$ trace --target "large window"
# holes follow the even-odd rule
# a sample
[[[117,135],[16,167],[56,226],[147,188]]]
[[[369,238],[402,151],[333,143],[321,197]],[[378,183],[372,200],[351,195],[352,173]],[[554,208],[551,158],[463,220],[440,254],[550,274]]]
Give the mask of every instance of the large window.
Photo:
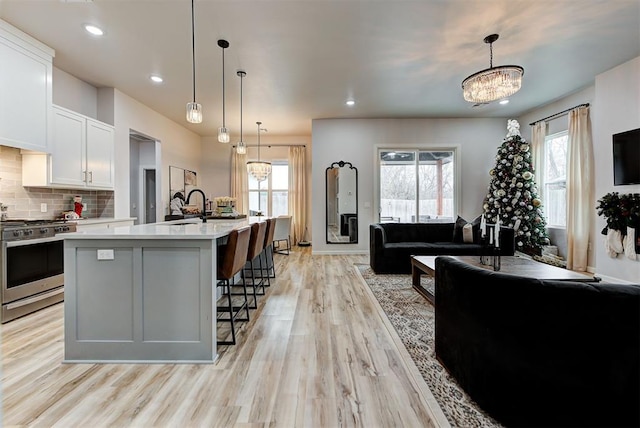
[[[454,220],[454,211],[455,192],[454,179],[455,175],[453,150],[434,151],[420,150],[404,150],[400,151],[385,149],[380,149],[379,153],[380,201],[379,200],[380,221],[411,222],[425,222],[441,219]]]
[[[260,212],[266,216],[274,217],[288,214],[288,166],[287,162],[281,161],[279,162],[272,162],[272,172],[265,181],[258,182],[249,173],[249,205],[250,215],[254,215]]]
[[[546,218],[547,226],[563,228],[566,227],[566,181],[568,132],[565,131],[545,137],[543,182],[544,184],[543,199],[544,207],[543,211]]]

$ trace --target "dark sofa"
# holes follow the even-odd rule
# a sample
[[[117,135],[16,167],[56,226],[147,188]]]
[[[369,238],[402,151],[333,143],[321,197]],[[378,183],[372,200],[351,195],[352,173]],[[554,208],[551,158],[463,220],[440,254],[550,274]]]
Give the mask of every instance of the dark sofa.
[[[475,243],[462,243],[462,234],[456,234],[461,237],[454,240],[454,232],[457,223],[377,223],[370,225],[370,266],[377,273],[411,273],[411,267],[410,256],[415,255],[480,255],[482,247],[479,243],[479,229],[474,232]],[[513,255],[515,251],[515,237],[513,228],[501,227],[500,238],[501,245],[500,254],[505,255]]]
[[[435,349],[437,358],[477,404],[505,426],[566,427],[639,427],[640,421],[640,285],[589,283],[541,280],[492,271],[472,266],[451,257],[437,257],[435,265]]]

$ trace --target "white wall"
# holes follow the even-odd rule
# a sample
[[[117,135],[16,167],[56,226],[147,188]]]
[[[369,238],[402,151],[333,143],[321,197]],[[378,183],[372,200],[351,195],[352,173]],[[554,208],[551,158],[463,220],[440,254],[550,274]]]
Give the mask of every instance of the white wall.
[[[156,218],[160,219],[168,212],[169,194],[168,172],[170,165],[198,172],[200,177],[201,151],[201,139],[198,135],[151,109],[125,94],[115,89],[111,89],[113,93],[115,137],[115,217],[129,217],[130,192],[129,187],[129,133],[131,128],[160,142],[158,146],[161,150],[161,166],[156,172],[156,180],[162,184],[160,194],[158,198],[159,212]]]
[[[486,119],[317,119],[312,122],[312,148],[314,168],[312,175],[312,202],[313,222],[312,235],[317,238],[313,243],[313,254],[366,253],[369,247],[369,224],[378,222],[376,180],[377,175],[376,150],[380,147],[410,148],[415,147],[431,149],[449,147],[458,147],[459,161],[460,202],[457,213],[470,221],[482,212],[482,205],[489,182],[488,172],[494,165],[496,152],[507,133],[507,117]],[[358,170],[358,244],[325,244],[325,168],[340,160],[351,162]]]
[[[640,185],[613,186],[613,168],[612,135],[621,132],[640,127],[640,56],[597,76],[595,82],[595,111],[597,119],[593,126],[596,181],[595,195],[597,200],[609,192],[630,193],[640,193]],[[621,255],[616,258],[609,257],[605,252],[603,242],[604,236],[599,234],[595,245],[596,273],[604,278],[615,278],[640,284],[640,257],[636,256],[636,260],[631,260]],[[603,217],[596,217],[596,228],[598,232],[604,228],[606,223]]]
[[[53,103],[89,117],[100,120],[97,115],[97,88],[87,83],[56,67],[53,67],[52,81],[53,95]]]

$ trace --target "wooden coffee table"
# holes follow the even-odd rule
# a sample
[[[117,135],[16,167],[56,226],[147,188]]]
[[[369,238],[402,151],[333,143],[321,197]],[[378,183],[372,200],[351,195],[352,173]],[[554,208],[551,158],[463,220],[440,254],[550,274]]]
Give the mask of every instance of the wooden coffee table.
[[[530,277],[545,280],[573,281],[584,282],[593,282],[597,281],[593,277],[577,272],[550,265],[526,258],[515,256],[502,256],[500,272],[504,273]],[[420,278],[423,273],[430,276],[435,276],[435,259],[440,256],[411,256],[412,274],[412,285],[417,291],[433,304],[435,301],[435,295],[421,285]],[[474,266],[493,271],[493,267],[480,264],[479,256],[450,256]]]

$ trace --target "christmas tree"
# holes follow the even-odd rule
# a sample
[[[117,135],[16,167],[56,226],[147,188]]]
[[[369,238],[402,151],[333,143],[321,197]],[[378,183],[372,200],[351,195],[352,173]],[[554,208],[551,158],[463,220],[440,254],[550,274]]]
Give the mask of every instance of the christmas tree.
[[[496,166],[489,173],[491,178],[483,205],[484,215],[488,222],[494,222],[499,221],[501,225],[512,227],[515,231],[516,250],[533,255],[541,254],[542,246],[550,244],[546,229],[546,222],[542,212],[542,204],[538,196],[531,156],[530,144],[520,137],[519,126],[517,120],[509,120],[507,125],[508,133],[498,150],[496,158]]]

